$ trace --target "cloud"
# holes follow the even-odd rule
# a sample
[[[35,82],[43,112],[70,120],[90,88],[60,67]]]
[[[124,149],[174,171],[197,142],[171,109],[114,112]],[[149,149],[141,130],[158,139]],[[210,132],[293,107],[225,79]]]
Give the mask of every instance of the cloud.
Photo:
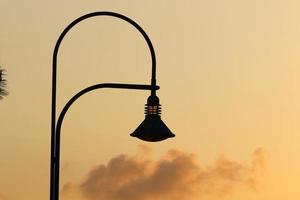
[[[71,197],[70,195],[76,196],[81,195],[84,199],[91,200],[102,200],[106,199],[117,200],[181,200],[205,195],[218,197],[230,194],[237,188],[244,187],[252,189],[256,189],[257,185],[257,180],[264,167],[264,151],[260,148],[255,150],[253,154],[252,163],[248,165],[233,161],[222,155],[211,166],[201,166],[198,162],[195,155],[174,149],[170,150],[162,158],[155,160],[151,158],[151,149],[146,146],[140,146],[140,152],[132,156],[124,154],[119,155],[111,159],[106,165],[102,164],[91,170],[85,180],[81,184],[67,183],[62,189],[62,195]]]
[[[0,194],[0,200],[7,200],[8,199],[7,196],[1,193]]]

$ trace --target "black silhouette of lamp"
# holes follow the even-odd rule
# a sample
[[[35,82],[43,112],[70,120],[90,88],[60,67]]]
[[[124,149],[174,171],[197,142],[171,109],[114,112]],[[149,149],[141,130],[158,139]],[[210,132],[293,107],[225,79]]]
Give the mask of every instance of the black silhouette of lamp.
[[[131,135],[131,136],[136,137],[142,140],[150,142],[155,142],[164,140],[171,137],[176,137],[164,123],[161,119],[161,106],[159,103],[159,99],[156,95],[152,95],[148,97],[147,102],[145,109],[145,115],[146,115],[144,120]]]
[[[145,119],[131,135],[132,136],[148,142],[155,142],[164,140],[175,136],[164,123],[161,119],[161,107],[159,103],[159,99],[156,95],[156,90],[160,89],[156,84],[156,59],[154,49],[150,39],[143,29],[135,22],[126,16],[112,12],[103,11],[101,12],[95,12],[87,14],[78,18],[68,25],[63,31],[57,41],[54,50],[53,55],[52,78],[52,99],[51,122],[51,149],[50,182],[50,200],[59,200],[59,183],[60,161],[60,140],[62,123],[66,113],[71,106],[78,98],[87,93],[98,89],[107,88],[120,89],[143,90],[151,91],[151,95],[148,97],[145,109]],[[70,30],[70,29],[83,20],[97,16],[109,16],[121,19],[133,25],[142,35],[146,41],[151,54],[152,66],[152,72],[151,83],[150,85],[136,84],[112,83],[102,83],[90,86],[82,90],[73,96],[65,105],[60,113],[57,122],[56,119],[56,104],[57,72],[57,57],[59,48],[62,41],[65,36]]]

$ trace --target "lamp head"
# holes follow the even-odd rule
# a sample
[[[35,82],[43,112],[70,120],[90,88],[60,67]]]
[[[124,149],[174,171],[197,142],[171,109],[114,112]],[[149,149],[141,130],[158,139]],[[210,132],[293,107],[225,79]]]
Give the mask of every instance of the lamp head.
[[[140,124],[132,134],[129,134],[133,137],[136,137],[144,141],[151,142],[155,142],[164,140],[175,136],[165,124],[161,119],[161,107],[159,103],[159,99],[156,95],[152,95],[148,97],[146,106],[145,107],[145,117],[144,121]]]

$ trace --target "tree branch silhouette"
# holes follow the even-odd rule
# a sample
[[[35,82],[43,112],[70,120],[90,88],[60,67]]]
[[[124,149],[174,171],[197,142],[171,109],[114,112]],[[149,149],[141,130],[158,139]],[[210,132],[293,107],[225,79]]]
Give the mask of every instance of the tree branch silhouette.
[[[3,77],[7,74],[5,74],[6,70],[1,68],[1,65],[0,68],[0,100],[4,98],[3,97],[8,95],[8,91],[6,90],[7,82],[7,80]]]

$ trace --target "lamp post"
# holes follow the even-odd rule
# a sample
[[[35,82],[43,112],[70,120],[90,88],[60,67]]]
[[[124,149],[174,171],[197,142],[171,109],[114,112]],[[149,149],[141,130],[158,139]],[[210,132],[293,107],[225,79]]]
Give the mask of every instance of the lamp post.
[[[50,200],[59,200],[59,180],[60,158],[60,140],[62,123],[66,113],[71,106],[78,98],[87,93],[97,89],[108,88],[138,90],[146,90],[151,91],[151,93],[147,100],[147,103],[145,109],[145,120],[136,128],[134,132],[130,134],[132,136],[148,142],[155,142],[164,140],[175,136],[161,120],[161,108],[159,103],[159,99],[156,95],[156,90],[160,89],[156,84],[156,59],[154,49],[150,39],[144,30],[135,22],[131,19],[123,15],[112,12],[103,11],[101,12],[93,12],[80,17],[75,20],[68,25],[61,34],[56,43],[53,54],[52,79],[52,99],[51,122],[51,154],[50,177]],[[66,104],[59,115],[57,122],[56,119],[56,105],[57,71],[57,57],[59,48],[62,41],[65,36],[75,25],[84,20],[95,16],[109,16],[121,19],[133,25],[142,35],[146,41],[150,51],[152,60],[152,72],[151,83],[150,85],[134,84],[112,83],[102,83],[90,86],[82,90],[73,96]]]

